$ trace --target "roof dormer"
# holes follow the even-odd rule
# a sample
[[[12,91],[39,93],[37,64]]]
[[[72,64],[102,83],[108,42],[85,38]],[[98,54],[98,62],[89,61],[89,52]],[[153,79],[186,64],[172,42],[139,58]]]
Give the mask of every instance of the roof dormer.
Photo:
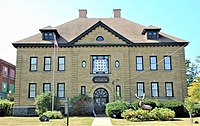
[[[54,33],[57,37],[58,33],[57,29],[50,26],[47,26],[47,27],[40,29],[39,29],[42,34],[42,40],[54,40]]]
[[[146,36],[147,39],[155,39],[153,40],[158,39],[159,39],[159,33],[161,29],[162,28],[159,28],[151,25],[149,26],[144,28],[142,32],[142,34]]]

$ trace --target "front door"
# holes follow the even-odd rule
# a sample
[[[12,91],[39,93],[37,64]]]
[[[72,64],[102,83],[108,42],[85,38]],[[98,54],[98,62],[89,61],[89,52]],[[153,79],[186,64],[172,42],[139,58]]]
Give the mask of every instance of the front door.
[[[94,95],[94,107],[96,114],[104,114],[105,113],[106,103],[108,103],[109,94],[108,93],[106,89],[102,88],[99,88],[95,90]]]

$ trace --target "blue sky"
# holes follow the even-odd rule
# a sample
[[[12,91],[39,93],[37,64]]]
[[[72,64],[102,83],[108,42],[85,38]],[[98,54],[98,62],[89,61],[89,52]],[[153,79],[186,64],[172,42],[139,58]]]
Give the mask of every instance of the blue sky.
[[[50,25],[54,27],[79,17],[78,16],[78,9],[87,9],[87,18],[109,18],[113,17],[112,10],[115,9],[121,9],[122,18],[124,18],[143,25],[146,26],[150,25],[154,25],[162,28],[160,31],[180,38],[190,42],[188,46],[185,48],[186,54],[186,58],[191,60],[193,63],[196,56],[200,56],[200,39],[197,37],[200,37],[200,0],[0,0],[0,42],[0,58],[1,58],[13,64],[16,64],[16,50],[11,43],[17,41],[35,34],[39,33],[39,29],[44,27]]]

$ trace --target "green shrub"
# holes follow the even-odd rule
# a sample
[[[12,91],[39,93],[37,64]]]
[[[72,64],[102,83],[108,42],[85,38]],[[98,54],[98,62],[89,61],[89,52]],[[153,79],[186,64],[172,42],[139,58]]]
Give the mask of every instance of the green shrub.
[[[8,100],[4,99],[6,100],[0,100],[0,116],[12,115],[12,113],[14,102],[12,102]]]
[[[160,107],[161,103],[158,99],[152,99],[146,98],[145,97],[144,102],[146,105],[150,105],[152,108],[159,107]],[[140,100],[138,99],[136,100],[131,104],[135,107],[136,110],[140,108],[139,103]]]
[[[126,110],[122,113],[122,117],[127,120],[130,121],[138,122],[139,121],[148,121],[157,120],[168,121],[173,120],[173,119],[175,116],[175,112],[169,109],[165,108],[156,108],[151,111],[145,110],[141,110],[141,109],[134,111],[136,110],[130,110],[132,109]]]
[[[194,104],[193,110],[192,114],[193,112],[193,116],[200,116],[200,103],[196,103],[198,104]]]
[[[183,102],[176,100],[166,100],[161,103],[161,107],[166,108],[173,110],[176,114],[176,117],[183,117],[187,114],[184,109],[184,105]]]
[[[114,101],[116,102],[111,102],[107,104],[106,105],[106,115],[108,116],[117,118],[121,118],[121,113],[126,110],[130,108],[131,107],[130,103],[121,101]]]
[[[175,116],[175,112],[167,108],[157,108],[153,109],[150,113],[150,116],[152,120],[156,120],[169,121],[173,120],[173,119]]]
[[[54,112],[50,111],[48,111],[42,114],[45,115],[51,119],[62,119],[63,117],[62,113],[59,111],[52,111]]]
[[[40,115],[42,115],[44,112],[52,110],[52,93],[48,92],[43,92],[38,95],[36,97],[35,101],[36,109],[35,111]],[[59,105],[60,103],[57,97],[55,95],[54,100],[54,110],[59,110]]]
[[[92,98],[88,96],[85,94],[80,94],[80,95],[72,97],[70,100],[70,102],[72,107],[70,109],[70,115],[77,116],[91,116],[93,113],[94,105],[93,107],[93,102]]]

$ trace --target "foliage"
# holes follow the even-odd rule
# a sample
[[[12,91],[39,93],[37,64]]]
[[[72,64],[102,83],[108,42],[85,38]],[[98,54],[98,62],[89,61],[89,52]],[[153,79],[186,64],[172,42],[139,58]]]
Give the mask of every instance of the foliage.
[[[195,116],[200,116],[200,103],[196,103],[198,104],[194,104],[193,110],[192,114]]]
[[[188,91],[188,96],[192,98],[190,99],[193,100],[195,102],[200,102],[200,81],[199,83],[195,83],[193,82],[190,86],[189,84]]]
[[[71,112],[72,115],[81,116],[87,116],[92,115],[92,112],[94,108],[93,107],[93,102],[92,98],[88,96],[85,94],[80,94],[80,95],[72,97],[70,100],[71,106],[72,104],[72,109],[75,111]]]
[[[62,119],[63,117],[62,113],[59,111],[52,111],[54,112],[50,111],[48,111],[42,114],[45,115],[51,119]]]
[[[14,101],[14,94],[9,93],[7,97],[8,100],[10,101]]]
[[[14,102],[12,102],[8,100],[4,99],[6,100],[0,100],[0,116],[11,115],[13,108]]]
[[[144,102],[146,105],[150,105],[152,108],[159,107],[160,107],[161,103],[158,99],[152,99],[146,98],[145,97]],[[139,109],[140,108],[139,103],[140,100],[139,99],[135,100],[132,104],[135,108],[135,109]]]
[[[40,115],[42,115],[44,112],[49,111],[52,109],[52,93],[48,92],[43,92],[38,95],[37,96],[35,100],[36,110],[36,112]],[[55,95],[54,100],[54,109],[57,110],[59,109],[59,105],[60,103],[57,97]]]
[[[126,110],[130,108],[131,107],[130,103],[118,100],[118,101],[108,103],[107,105],[106,103],[106,115],[111,117],[120,118],[121,118],[121,113]]]
[[[185,116],[186,113],[184,111],[184,107],[183,102],[176,100],[166,100],[161,103],[161,107],[166,108],[173,110],[176,114],[176,117],[181,117]]]
[[[130,109],[129,110],[125,110],[122,114],[122,117],[127,120],[130,121],[136,122],[141,121],[149,121],[156,120],[169,121],[173,120],[175,116],[175,112],[169,109],[165,108],[156,108],[151,111],[146,110],[142,110],[140,109],[135,111]]]
[[[187,84],[191,84],[199,73],[200,73],[200,70],[198,69],[200,62],[200,56],[197,56],[195,61],[197,61],[195,63],[191,63],[189,59],[187,59],[185,60],[186,64],[186,70]]]

